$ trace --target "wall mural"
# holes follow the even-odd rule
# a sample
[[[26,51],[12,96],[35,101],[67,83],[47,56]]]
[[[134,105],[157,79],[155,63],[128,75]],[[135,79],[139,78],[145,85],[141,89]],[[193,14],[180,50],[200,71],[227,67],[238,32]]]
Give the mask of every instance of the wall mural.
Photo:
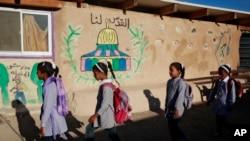
[[[118,49],[119,44],[118,41],[118,37],[117,32],[113,29],[109,27],[110,23],[110,19],[106,19],[106,28],[102,30],[101,31],[98,35],[97,44],[97,49],[89,53],[85,54],[81,56],[81,71],[92,71],[92,67],[98,62],[104,62],[109,61],[112,65],[114,71],[125,71],[130,70],[131,66],[131,57]]]
[[[13,92],[15,95],[15,99],[20,100],[21,103],[22,101],[22,104],[26,104],[26,99],[24,93],[24,91],[27,91],[27,86],[23,81],[22,83],[21,76],[20,74],[15,74],[14,78],[11,80],[15,82],[15,86],[10,89],[10,92]]]
[[[62,48],[65,52],[64,55],[67,59],[69,62],[70,68],[72,69],[71,76],[76,78],[76,83],[80,83],[82,82],[86,83],[90,82],[94,83],[96,80],[87,73],[82,74],[79,70],[80,70],[76,64],[74,60],[75,58],[74,53],[75,55],[74,50],[76,47],[76,42],[78,38],[81,34],[82,28],[83,28],[82,26],[78,26],[75,28],[70,25],[67,26],[69,32],[66,36],[63,32],[62,34],[63,40],[65,44]]]
[[[230,53],[231,39],[231,31],[229,28],[228,31],[222,32],[221,31],[219,38],[218,36],[218,41],[217,45],[215,49],[215,53],[217,61],[219,66],[223,64],[227,63],[227,57]]]
[[[38,102],[41,103],[42,103],[43,100],[42,95],[42,86],[43,80],[39,80],[38,76],[37,75],[37,69],[38,63],[35,63],[32,68],[30,78],[33,83],[37,86],[37,92]]]
[[[1,64],[0,65],[0,84],[1,90],[2,102],[4,106],[8,106],[10,103],[9,93],[8,91],[9,75],[8,71],[5,65]]]
[[[2,99],[1,101],[3,106],[8,106],[10,105],[10,101],[15,99],[18,100],[24,104],[32,104],[41,103],[42,101],[42,89],[41,85],[43,81],[38,79],[37,74],[37,64],[33,64],[32,69],[30,66],[17,63],[13,63],[9,65],[5,65],[0,63],[0,81],[1,95]],[[37,96],[36,93],[34,94],[33,88],[32,86],[31,88],[29,83],[32,81],[36,86],[37,84]]]
[[[144,32],[142,26],[139,26],[134,29],[130,28],[128,30],[131,36],[130,40],[132,44],[133,54],[132,59],[129,55],[118,49],[119,44],[118,41],[118,36],[116,30],[110,27],[110,19],[106,19],[106,28],[102,29],[99,33],[97,39],[97,46],[95,50],[91,52],[84,54],[79,58],[81,58],[80,63],[81,61],[80,70],[73,59],[77,58],[74,55],[74,50],[76,47],[77,42],[77,38],[81,35],[82,26],[78,26],[75,28],[70,25],[67,26],[69,33],[67,34],[63,34],[63,40],[65,44],[62,48],[65,52],[64,55],[67,59],[72,70],[71,76],[76,78],[75,82],[78,83],[85,83],[85,84],[90,82],[95,83],[95,78],[86,72],[91,71],[93,65],[99,61],[105,62],[106,61],[110,61],[113,67],[114,71],[117,71],[116,75],[118,81],[131,80],[135,74],[141,73],[143,72],[140,68],[142,64],[147,58],[144,53],[149,42],[143,38],[145,38]],[[93,19],[91,19],[91,23],[93,23]],[[81,72],[77,70],[83,71]],[[99,22],[94,22],[97,23]]]

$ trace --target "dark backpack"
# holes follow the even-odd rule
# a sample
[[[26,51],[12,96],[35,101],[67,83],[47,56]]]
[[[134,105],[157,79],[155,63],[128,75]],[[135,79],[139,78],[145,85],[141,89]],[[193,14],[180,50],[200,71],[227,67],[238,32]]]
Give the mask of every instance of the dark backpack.
[[[239,81],[232,78],[231,77],[228,81],[227,85],[228,87],[228,93],[230,93],[232,88],[232,83],[233,81],[235,85],[236,99],[238,102],[240,100],[243,94],[243,90],[242,83]]]

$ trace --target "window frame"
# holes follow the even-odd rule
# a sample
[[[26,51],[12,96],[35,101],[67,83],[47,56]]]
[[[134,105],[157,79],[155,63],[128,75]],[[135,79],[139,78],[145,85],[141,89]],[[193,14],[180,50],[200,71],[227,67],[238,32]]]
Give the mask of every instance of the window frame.
[[[239,69],[244,70],[250,70],[250,32],[242,32],[240,39],[239,46],[239,59],[240,57],[239,64]]]
[[[53,36],[52,21],[52,12],[35,10],[20,9],[8,8],[0,7],[0,11],[6,11],[15,12],[19,12],[20,18],[20,25],[21,41],[20,43],[21,47],[21,51],[4,51],[0,50],[0,58],[3,57],[29,57],[36,58],[45,57],[49,57],[49,58],[53,56],[53,50],[52,46],[53,41],[52,34]],[[39,15],[44,15],[48,16],[48,25],[47,29],[48,33],[48,51],[44,52],[40,51],[24,51],[24,45],[23,22],[23,16],[24,14]]]

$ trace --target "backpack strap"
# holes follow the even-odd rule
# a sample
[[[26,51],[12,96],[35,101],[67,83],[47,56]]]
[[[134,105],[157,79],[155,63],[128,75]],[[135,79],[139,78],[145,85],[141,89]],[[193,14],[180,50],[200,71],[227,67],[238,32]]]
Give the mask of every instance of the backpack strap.
[[[227,86],[228,94],[231,93],[232,89],[232,82],[234,81],[233,78],[229,78],[228,83],[227,81]]]
[[[111,83],[105,83],[101,85],[101,89],[102,91],[104,87],[108,87],[112,89],[113,90],[115,90],[115,86]]]

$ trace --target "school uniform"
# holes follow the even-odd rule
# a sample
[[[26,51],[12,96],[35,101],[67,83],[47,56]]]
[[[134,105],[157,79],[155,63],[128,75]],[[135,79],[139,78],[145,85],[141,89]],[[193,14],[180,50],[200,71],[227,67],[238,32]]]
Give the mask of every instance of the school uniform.
[[[45,136],[48,137],[54,136],[62,134],[68,130],[65,118],[63,116],[59,115],[56,108],[57,104],[57,90],[55,82],[53,82],[43,87],[43,101],[41,117],[41,127],[44,127],[45,131]],[[47,79],[46,81],[48,81]]]
[[[95,114],[96,113],[99,115],[97,119],[95,120],[93,124],[88,124],[86,128],[85,139],[85,141],[93,141],[94,139],[94,130],[98,128],[104,128],[108,134],[108,135],[112,141],[120,141],[120,139],[116,132],[116,128],[115,127],[116,123],[114,117],[113,95],[115,93],[111,87],[105,87],[104,85],[107,83],[112,83],[112,80],[110,79],[106,79],[102,81],[101,81],[97,96],[97,102],[95,110]]]
[[[217,85],[213,88],[208,100],[209,104],[211,102],[213,102],[212,110],[215,112],[216,116],[217,132],[222,135],[222,131],[223,127],[228,126],[227,117],[230,113],[231,114],[233,106],[235,102],[236,98],[235,85],[233,81],[231,87],[232,85],[231,91],[232,92],[228,93],[228,84],[229,76],[228,76],[222,80],[220,79]]]
[[[180,129],[178,126],[178,124],[180,120],[183,115],[184,111],[184,105],[185,91],[187,86],[183,79],[179,77],[176,78],[168,80],[167,85],[165,105],[165,111],[166,111],[165,115],[168,119],[168,125],[170,133],[172,140],[173,141],[186,140],[186,136],[184,134]],[[179,111],[179,116],[174,116],[173,111],[174,111],[177,110]]]
[[[97,96],[97,102],[96,106],[95,113],[97,113],[100,115],[94,123],[94,127],[109,128],[114,127],[116,123],[114,117],[114,113],[113,98],[113,94],[114,92],[112,88],[108,87],[106,87],[102,86],[106,83],[111,83],[113,82],[109,79],[105,79],[107,80],[103,80],[100,85]]]
[[[213,106],[212,108],[215,113],[221,115],[227,115],[231,113],[230,107],[231,109],[234,104],[236,99],[235,85],[233,81],[232,84],[232,86],[230,94],[228,94],[228,87],[227,89],[228,84],[229,76],[228,76],[223,80],[220,79],[217,85],[212,91],[211,93],[208,101],[210,102],[214,101]],[[216,95],[216,100],[215,98]]]

